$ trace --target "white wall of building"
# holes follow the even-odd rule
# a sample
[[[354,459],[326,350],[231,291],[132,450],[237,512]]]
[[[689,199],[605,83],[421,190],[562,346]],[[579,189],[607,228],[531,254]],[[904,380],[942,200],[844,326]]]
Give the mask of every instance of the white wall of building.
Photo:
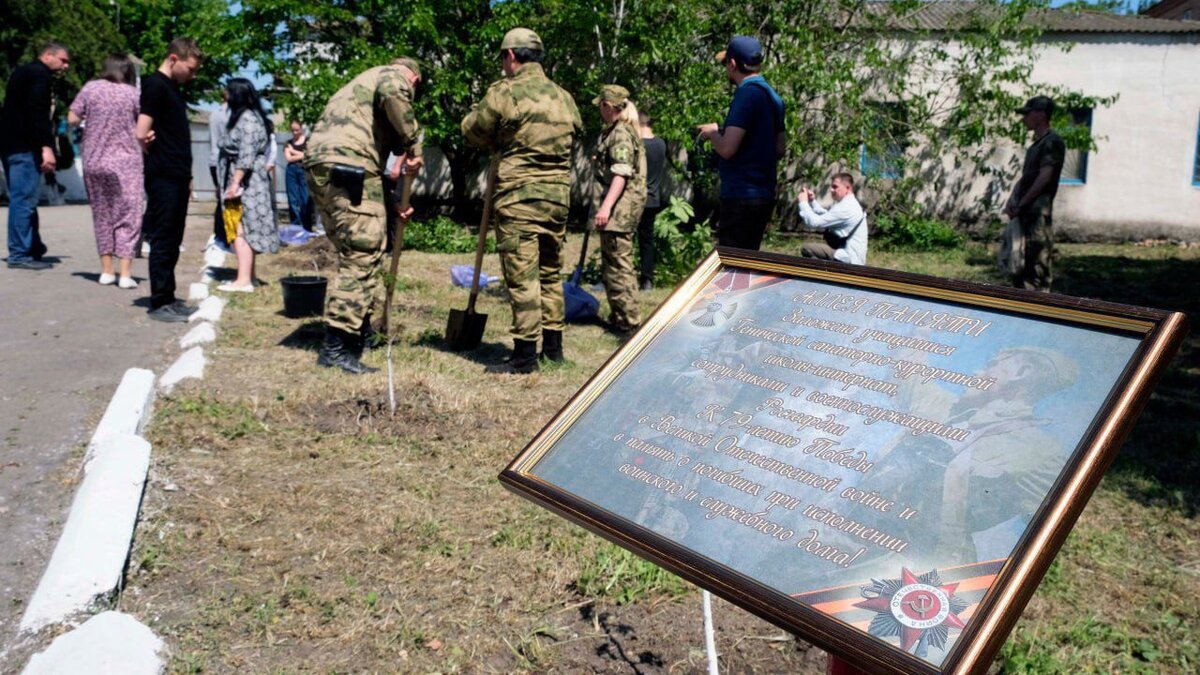
[[[1200,241],[1200,186],[1193,185],[1200,120],[1200,34],[1079,33],[1056,34],[1047,39],[1031,76],[1032,82],[1061,85],[1094,97],[1118,96],[1114,103],[1092,111],[1092,131],[1098,148],[1088,155],[1085,181],[1081,184],[1060,183],[1054,209],[1055,229],[1061,237],[1080,240],[1103,240],[1161,237]],[[1002,219],[1001,209],[1019,175],[1024,146],[1002,142],[986,161],[992,175],[980,175],[954,166],[950,158],[931,160],[945,172],[928,186],[919,199],[936,205],[935,211],[943,218],[985,223]],[[870,203],[872,190],[888,190],[888,181],[877,181],[865,193]],[[1063,43],[1075,43],[1069,50],[1062,50]]]
[[[1118,95],[1116,103],[1093,111],[1092,129],[1098,148],[1089,155],[1085,184],[1060,186],[1055,207],[1056,222],[1066,230],[1105,236],[1180,236],[1200,240],[1200,186],[1192,185],[1200,116],[1200,35],[1080,35],[1062,36],[1076,44],[1069,52],[1047,49],[1033,71],[1033,80],[1065,85],[1089,95],[1101,96]]]

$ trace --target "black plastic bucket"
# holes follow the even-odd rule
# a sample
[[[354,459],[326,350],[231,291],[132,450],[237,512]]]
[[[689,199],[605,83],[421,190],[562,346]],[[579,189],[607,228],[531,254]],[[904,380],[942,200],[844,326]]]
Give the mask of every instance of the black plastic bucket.
[[[284,315],[290,318],[299,318],[323,314],[327,283],[327,279],[322,276],[293,276],[280,279],[284,306]]]

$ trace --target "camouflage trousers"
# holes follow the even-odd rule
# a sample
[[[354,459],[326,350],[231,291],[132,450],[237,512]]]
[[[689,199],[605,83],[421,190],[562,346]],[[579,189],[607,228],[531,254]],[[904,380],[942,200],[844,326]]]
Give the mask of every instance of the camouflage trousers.
[[[359,332],[366,317],[380,300],[382,284],[381,273],[386,234],[386,214],[382,185],[378,177],[366,177],[362,200],[358,206],[352,205],[345,189],[331,185],[329,181],[330,165],[317,165],[308,169],[307,176],[311,195],[324,223],[327,236],[337,251],[339,267],[327,293],[324,317],[327,326],[352,333]]]
[[[633,232],[611,232],[606,230],[600,232],[603,273],[603,279],[611,311],[610,322],[619,329],[628,329],[640,325],[641,321],[637,298],[637,279],[633,264]]]
[[[562,251],[566,228],[567,206],[551,202],[540,201],[511,204],[499,210],[496,220],[496,248],[499,256],[512,310],[511,336],[514,340],[537,341],[543,330],[562,331],[565,325],[565,310],[561,276],[562,264]]]
[[[1024,264],[1021,270],[1013,276],[1013,287],[1049,292],[1051,287],[1053,248],[1052,203],[1039,200],[1018,216],[1024,238]]]

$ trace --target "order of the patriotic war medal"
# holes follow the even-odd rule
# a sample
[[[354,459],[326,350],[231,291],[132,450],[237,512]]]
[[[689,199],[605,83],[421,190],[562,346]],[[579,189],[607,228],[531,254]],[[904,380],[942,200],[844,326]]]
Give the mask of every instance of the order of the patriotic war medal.
[[[953,595],[959,583],[942,584],[936,570],[918,576],[903,567],[900,579],[872,580],[872,585],[863,587],[861,593],[865,600],[854,605],[877,612],[868,629],[870,634],[881,638],[900,637],[900,648],[925,658],[929,647],[944,648],[948,640],[950,627],[960,630],[966,626],[958,616],[969,604]]]

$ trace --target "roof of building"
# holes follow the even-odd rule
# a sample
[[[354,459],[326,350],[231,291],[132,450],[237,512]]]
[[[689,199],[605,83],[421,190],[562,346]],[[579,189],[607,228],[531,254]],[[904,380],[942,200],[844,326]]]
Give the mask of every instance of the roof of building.
[[[1200,22],[1182,21],[1131,15],[1121,15],[1105,12],[1081,10],[1042,9],[1031,11],[1026,20],[1040,24],[1047,33],[1200,33]],[[889,21],[892,28],[903,30],[936,31],[965,28],[977,13],[996,11],[993,7],[968,0],[933,0],[922,4],[918,9]],[[875,11],[881,13],[887,11],[888,3],[868,4]]]

